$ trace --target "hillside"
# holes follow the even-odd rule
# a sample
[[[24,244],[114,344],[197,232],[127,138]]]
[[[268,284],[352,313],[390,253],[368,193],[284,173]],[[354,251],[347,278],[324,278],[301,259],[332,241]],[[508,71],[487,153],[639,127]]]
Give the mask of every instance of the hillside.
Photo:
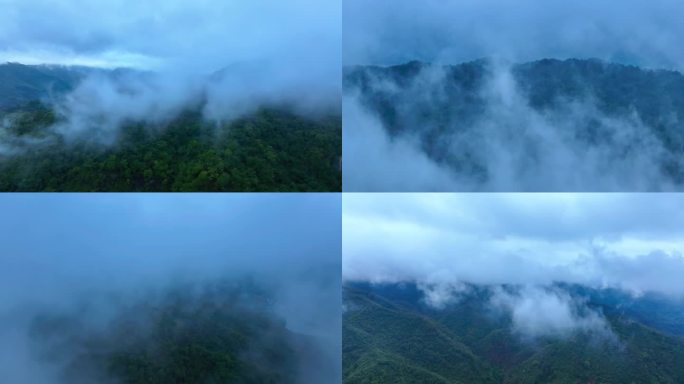
[[[510,317],[494,314],[487,304],[492,294],[488,287],[473,287],[457,301],[439,310],[428,306],[422,300],[422,294],[414,284],[369,285],[363,282],[345,285],[344,294],[345,312],[343,322],[343,366],[345,383],[436,383],[504,383],[508,384],[547,383],[676,383],[684,381],[684,369],[679,363],[684,357],[684,339],[674,334],[648,326],[638,320],[637,311],[623,311],[618,302],[608,303],[607,297],[617,299],[625,296],[578,287],[566,287],[574,296],[582,293],[591,307],[599,309],[604,313],[617,340],[603,339],[590,333],[578,332],[566,337],[548,336],[533,340],[523,339],[512,331]]]
[[[153,127],[143,124],[129,124],[120,133],[115,146],[104,146],[89,142],[66,143],[59,137],[51,135],[47,124],[54,121],[55,117],[48,109],[38,107],[23,115],[13,127],[18,138],[42,140],[39,144],[28,144],[29,150],[4,156],[0,152],[0,190],[5,191],[334,191],[340,189],[339,159],[341,146],[339,118],[329,117],[315,120],[303,118],[284,111],[264,109],[254,114],[220,126],[204,121],[198,112],[189,111],[162,127]]]
[[[546,59],[522,64],[503,64],[482,60],[456,65],[437,65],[415,62],[390,67],[360,66],[344,68],[344,86],[346,94],[355,95],[361,105],[381,122],[384,130],[390,137],[410,140],[435,163],[448,169],[455,179],[462,180],[463,190],[618,190],[622,191],[680,189],[684,182],[684,75],[676,71],[652,70],[594,60],[560,60]]]
[[[87,307],[79,315],[46,313],[34,319],[32,329],[32,347],[44,362],[58,367],[61,382],[76,383],[113,382],[129,384],[184,383],[300,384],[309,383],[307,377],[335,364],[322,358],[314,338],[289,331],[271,309],[268,295],[254,287],[220,283],[195,291],[182,287],[170,290],[162,294],[123,301],[124,305],[117,307],[114,316],[92,313],[93,304]]]
[[[98,126],[98,114],[86,125],[71,129],[73,123],[57,105],[60,96],[68,92],[85,73],[95,71],[91,69],[6,64],[0,69],[0,137],[0,191],[326,191],[341,191],[341,118],[334,112],[306,115],[294,112],[285,105],[268,105],[227,122],[210,121],[204,118],[201,101],[163,119],[148,121],[126,119],[116,126]],[[126,69],[107,72],[113,78],[126,76]],[[107,114],[107,109],[96,113]]]

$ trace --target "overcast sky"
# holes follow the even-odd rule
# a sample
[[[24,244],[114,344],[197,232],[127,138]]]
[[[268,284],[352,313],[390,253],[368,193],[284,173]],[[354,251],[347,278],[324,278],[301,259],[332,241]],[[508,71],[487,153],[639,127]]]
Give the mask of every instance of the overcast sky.
[[[556,282],[580,283],[598,287],[615,287],[638,293],[651,291],[680,296],[684,294],[684,214],[684,196],[673,194],[456,194],[346,194],[343,199],[343,277],[348,280],[366,280],[378,282],[414,281],[426,283],[463,282],[486,284],[517,284],[546,285]]]
[[[599,0],[595,1],[535,0],[344,0],[344,64],[394,64],[414,60],[456,63],[484,57],[492,57],[523,61],[545,58],[591,57],[657,67],[680,68],[684,67],[684,52],[678,47],[684,29],[679,17],[684,13],[684,3],[676,0]]]
[[[30,64],[39,63],[77,64],[112,67],[127,66],[150,68],[166,67],[202,70],[217,70],[235,62],[258,60],[299,63],[309,69],[339,73],[341,29],[341,6],[339,0],[229,0],[145,0],[0,0],[0,61],[17,61]]]

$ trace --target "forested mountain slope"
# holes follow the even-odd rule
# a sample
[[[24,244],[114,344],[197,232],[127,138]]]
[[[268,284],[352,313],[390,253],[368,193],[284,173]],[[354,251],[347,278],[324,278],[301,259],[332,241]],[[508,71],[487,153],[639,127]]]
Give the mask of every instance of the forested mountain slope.
[[[73,117],[69,109],[61,108],[61,100],[87,75],[95,72],[112,81],[118,92],[135,92],[135,87],[126,87],[128,77],[133,76],[142,82],[150,74],[123,69],[110,71],[70,67],[28,66],[17,64],[0,65],[0,154],[0,191],[341,191],[341,120],[337,111],[300,113],[285,105],[264,105],[226,120],[208,119],[203,111],[206,101],[199,95],[197,100],[163,117],[108,119],[109,108],[122,108],[121,104],[108,106],[105,96],[103,110],[87,111],[87,121],[79,121],[79,116]],[[120,111],[112,111],[112,115],[125,114]],[[72,110],[81,106],[69,104]]]
[[[365,283],[349,283],[344,287],[343,354],[344,383],[520,383],[678,383],[684,381],[684,367],[679,363],[684,357],[684,339],[662,327],[658,329],[640,322],[636,310],[624,310],[620,304],[626,296],[614,292],[590,290],[582,287],[562,287],[566,292],[587,301],[589,306],[603,313],[609,325],[609,336],[597,333],[577,331],[561,337],[548,335],[533,339],[523,338],[513,330],[510,315],[491,310],[492,291],[490,287],[473,286],[457,300],[440,309],[426,305],[421,292],[415,284],[372,285]],[[684,306],[670,308],[670,312],[681,311]],[[635,309],[637,300],[632,299],[631,307]]]
[[[527,63],[513,64],[482,60],[455,65],[443,65],[415,62],[390,67],[358,66],[344,68],[344,91],[380,122],[384,130],[392,140],[402,138],[411,142],[430,159],[449,172],[462,190],[650,190],[681,189],[684,181],[684,77],[679,71],[653,70],[595,60],[563,60],[546,59]]]

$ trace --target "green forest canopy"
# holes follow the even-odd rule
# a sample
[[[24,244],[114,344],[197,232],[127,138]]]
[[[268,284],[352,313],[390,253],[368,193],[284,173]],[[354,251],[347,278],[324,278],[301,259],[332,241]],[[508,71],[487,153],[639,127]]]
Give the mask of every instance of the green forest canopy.
[[[9,155],[0,155],[0,191],[337,191],[341,190],[341,120],[339,116],[307,118],[279,109],[262,109],[257,112],[228,123],[218,124],[204,120],[199,111],[187,111],[163,127],[153,127],[143,123],[129,123],[123,127],[115,145],[105,146],[86,142],[66,143],[64,139],[52,133],[49,127],[58,120],[51,109],[35,102],[12,115],[14,119],[9,132],[13,140],[32,139],[45,141]]]

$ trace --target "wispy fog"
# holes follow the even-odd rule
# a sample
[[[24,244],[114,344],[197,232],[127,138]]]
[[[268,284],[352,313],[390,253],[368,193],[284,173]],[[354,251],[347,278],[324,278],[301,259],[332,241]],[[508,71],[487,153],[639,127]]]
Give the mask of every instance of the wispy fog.
[[[598,98],[598,86],[587,81],[580,97],[544,100],[553,106],[542,108],[533,105],[530,94],[524,90],[529,84],[512,74],[516,68],[509,63],[469,64],[483,67],[484,74],[474,80],[477,84],[473,90],[457,89],[450,69],[435,65],[423,65],[414,77],[398,80],[367,72],[363,86],[349,85],[344,98],[344,184],[347,191],[664,191],[682,188],[669,172],[682,166],[677,150],[673,150],[659,134],[658,127],[670,127],[676,132],[679,128],[679,117],[675,107],[658,115],[659,123],[645,122],[642,115],[654,111],[630,109],[609,113],[602,106],[612,101]],[[373,103],[389,103],[392,113]],[[657,108],[666,109],[667,101],[663,98]],[[466,84],[470,80],[463,78],[459,84]],[[597,70],[604,64],[593,63]],[[571,68],[571,63],[560,64]]]

